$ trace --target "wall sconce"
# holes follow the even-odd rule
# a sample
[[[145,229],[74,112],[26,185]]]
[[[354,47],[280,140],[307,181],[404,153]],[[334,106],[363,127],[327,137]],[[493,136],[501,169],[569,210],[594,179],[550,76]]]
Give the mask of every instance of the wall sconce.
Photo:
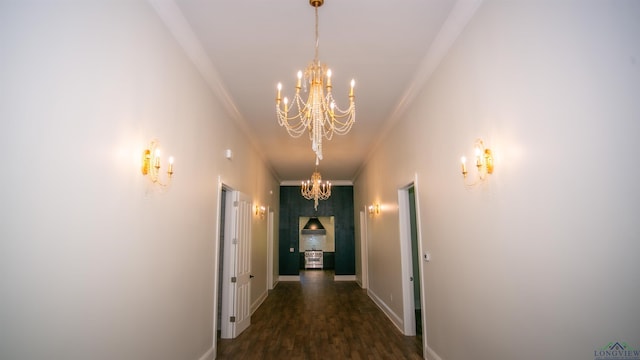
[[[255,215],[261,217],[259,218],[264,218],[266,211],[266,207],[264,206],[260,206],[256,205],[255,208]]]
[[[481,139],[477,139],[474,146],[475,165],[477,169],[477,178],[480,182],[486,180],[488,174],[492,174],[494,170],[494,162],[492,153],[490,149],[485,147],[483,142]],[[467,159],[464,155],[461,158],[461,173],[466,181],[468,173],[466,163]],[[474,185],[478,183],[478,181],[475,182],[467,185]]]
[[[167,178],[165,183],[161,182],[160,177],[160,171],[161,165],[160,152],[157,141],[153,140],[148,147],[143,152],[141,172],[145,176],[153,183],[163,186],[169,186],[174,171],[173,168],[174,159],[171,155],[168,159]]]
[[[376,215],[380,213],[380,204],[376,203],[377,204],[370,205],[368,208],[369,214],[372,215]]]

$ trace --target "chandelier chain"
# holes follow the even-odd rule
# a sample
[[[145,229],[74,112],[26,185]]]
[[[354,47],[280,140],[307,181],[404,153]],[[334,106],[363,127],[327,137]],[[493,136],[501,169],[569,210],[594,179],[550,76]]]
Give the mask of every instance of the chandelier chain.
[[[318,6],[314,6],[315,10],[315,51],[314,62],[318,63],[319,55],[319,29],[318,10]]]

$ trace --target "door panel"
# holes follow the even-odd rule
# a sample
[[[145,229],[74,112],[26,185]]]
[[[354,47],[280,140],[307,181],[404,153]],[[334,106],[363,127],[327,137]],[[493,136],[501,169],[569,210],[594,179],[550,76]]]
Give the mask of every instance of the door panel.
[[[236,199],[234,203],[236,216],[236,224],[235,228],[237,232],[234,237],[235,241],[236,265],[235,274],[236,274],[234,311],[235,315],[235,323],[233,327],[233,337],[236,337],[250,325],[250,279],[251,229],[251,220],[252,210],[251,199],[247,196],[238,192],[235,192]]]
[[[231,339],[236,337],[250,325],[250,257],[251,235],[251,199],[237,191],[230,191],[225,208],[227,220],[225,225],[223,272],[222,281],[221,328],[221,339]]]

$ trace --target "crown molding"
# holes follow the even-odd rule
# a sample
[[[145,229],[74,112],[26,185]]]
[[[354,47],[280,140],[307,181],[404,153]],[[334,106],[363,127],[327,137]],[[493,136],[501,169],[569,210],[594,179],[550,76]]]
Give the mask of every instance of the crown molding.
[[[238,109],[235,103],[220,78],[219,73],[213,64],[212,60],[207,54],[201,42],[194,32],[180,9],[177,5],[174,0],[147,0],[157,13],[160,18],[204,79],[231,119],[233,119],[247,137],[258,155],[262,160],[273,176],[279,181],[280,179],[268,161],[260,150],[260,144],[256,136]]]
[[[354,175],[354,180],[358,177],[384,139],[386,138],[391,130],[402,117],[418,95],[442,61],[466,26],[473,17],[484,0],[458,0],[447,17],[440,30],[429,47],[409,87],[406,89],[388,120],[383,126],[364,161]]]

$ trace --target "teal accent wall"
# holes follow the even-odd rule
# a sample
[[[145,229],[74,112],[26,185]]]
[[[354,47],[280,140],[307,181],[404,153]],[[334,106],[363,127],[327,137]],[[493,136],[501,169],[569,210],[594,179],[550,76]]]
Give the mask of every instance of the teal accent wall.
[[[300,270],[305,265],[301,263],[299,244],[299,216],[334,216],[335,226],[335,252],[333,256],[333,266],[336,275],[355,275],[355,250],[354,215],[353,186],[332,186],[332,193],[330,198],[319,202],[317,211],[314,210],[314,201],[303,198],[300,192],[300,186],[280,186],[279,262],[279,275],[298,275]],[[294,251],[290,252],[291,247]]]

